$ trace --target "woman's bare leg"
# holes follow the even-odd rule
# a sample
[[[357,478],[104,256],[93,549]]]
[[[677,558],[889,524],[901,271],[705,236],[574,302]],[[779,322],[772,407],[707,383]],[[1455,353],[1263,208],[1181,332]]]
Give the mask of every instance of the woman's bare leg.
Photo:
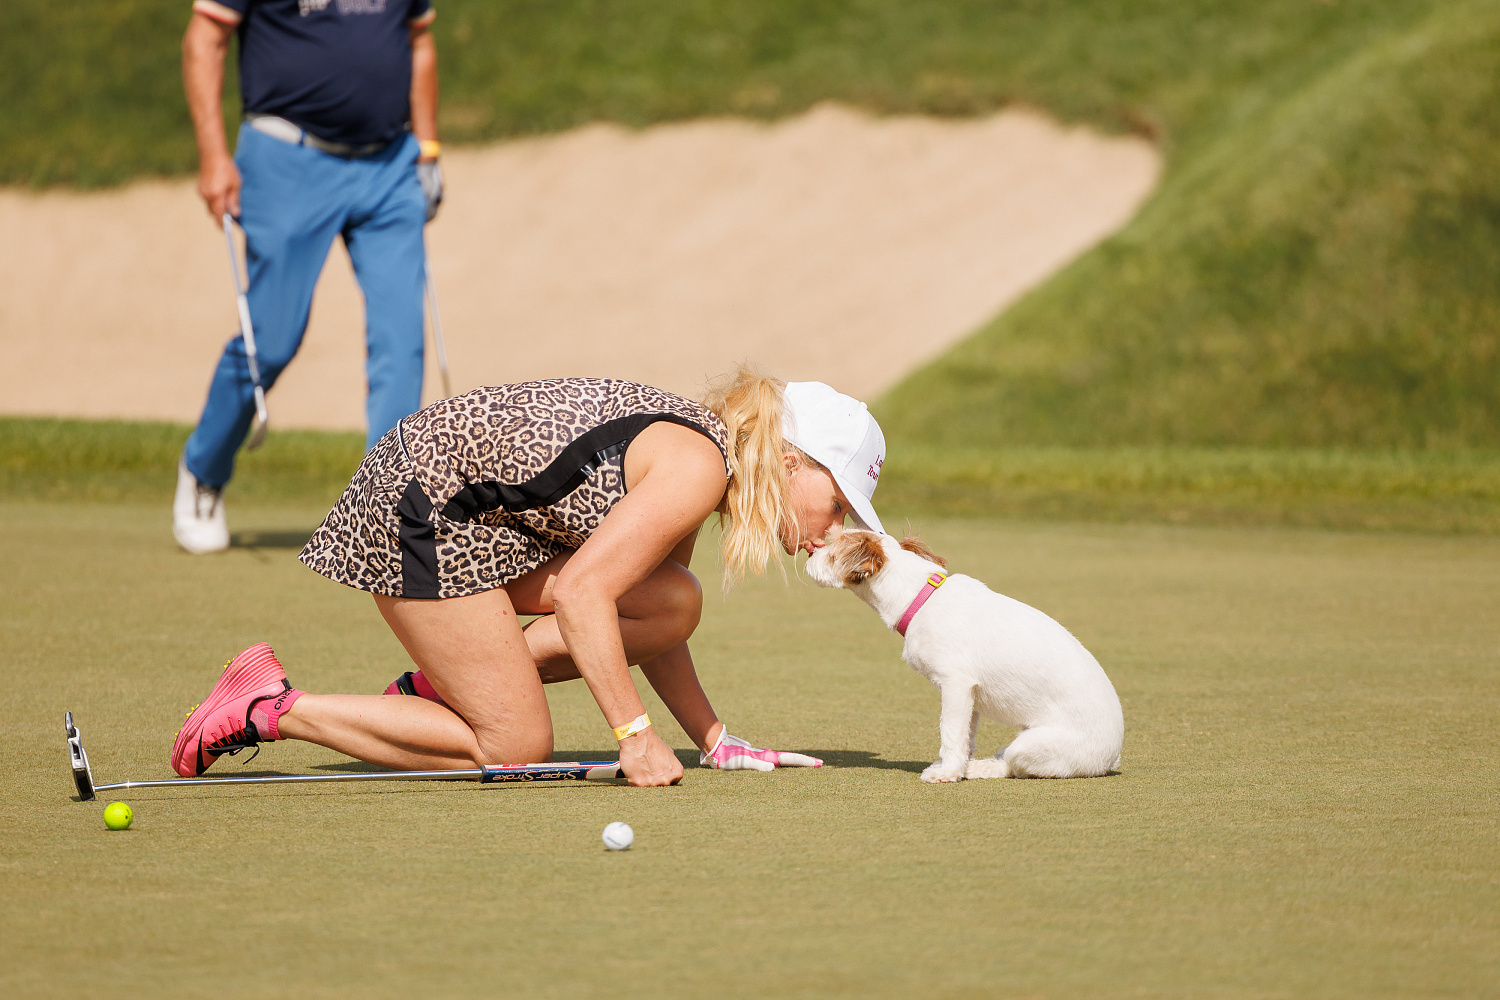
[[[348,695],[304,695],[277,723],[282,735],[314,742],[369,762],[402,769],[467,767],[476,764],[522,764],[549,760],[552,750],[552,726],[542,685],[506,590],[500,589],[466,597],[422,600],[375,596],[376,604],[405,649],[453,711],[423,699]]]
[[[434,769],[547,761],[552,754],[552,728],[542,684],[580,677],[551,615],[551,586],[571,554],[565,554],[503,588],[468,597],[421,600],[374,596],[380,611],[417,666],[452,710],[420,698],[348,695],[303,695],[277,723],[283,736],[310,741],[366,761],[398,769]],[[685,642],[699,623],[702,605],[701,589],[694,575],[671,559],[618,601],[619,625],[629,661],[639,665],[694,741],[702,743],[700,731],[717,723],[687,655]],[[518,606],[525,614],[547,614],[522,633],[515,616]]]

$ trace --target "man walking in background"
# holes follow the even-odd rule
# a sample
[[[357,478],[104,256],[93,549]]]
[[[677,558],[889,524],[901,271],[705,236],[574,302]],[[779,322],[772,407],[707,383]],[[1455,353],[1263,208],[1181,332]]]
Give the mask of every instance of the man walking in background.
[[[365,296],[367,339],[367,446],[420,406],[423,357],[424,226],[443,199],[436,124],[438,86],[431,0],[196,0],[183,43],[184,85],[199,147],[199,191],[215,221],[227,212],[239,220],[246,235],[250,306],[263,385],[268,388],[297,352],[305,331],[315,286],[334,237],[342,235]],[[253,391],[242,336],[228,342],[214,373],[203,413],[182,454],[174,507],[174,534],[181,547],[192,553],[220,551],[230,544],[221,496],[254,413]],[[233,159],[228,151],[220,101],[229,36],[237,33],[243,115]]]

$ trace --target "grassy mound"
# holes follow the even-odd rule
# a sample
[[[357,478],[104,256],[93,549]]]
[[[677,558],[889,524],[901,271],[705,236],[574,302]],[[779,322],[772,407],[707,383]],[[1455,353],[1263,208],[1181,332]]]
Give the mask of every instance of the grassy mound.
[[[967,446],[1003,441],[1039,444],[1165,444],[1452,448],[1500,444],[1500,164],[1500,119],[1494,115],[1494,80],[1500,77],[1500,5],[1485,3],[1453,4],[1411,26],[1385,33],[1326,65],[1283,96],[1257,95],[1215,139],[1187,157],[1146,211],[1127,230],[976,336],[899,386],[882,408],[893,428],[912,440]]]
[[[440,0],[436,32],[441,62],[444,136],[453,141],[477,141],[554,130],[602,118],[634,125],[713,114],[777,117],[832,97],[879,110],[971,115],[1017,102],[1039,105],[1069,120],[1162,134],[1180,146],[1229,114],[1246,90],[1297,77],[1391,26],[1406,24],[1433,4],[1395,0],[1351,0],[1325,5],[1292,0],[1178,3],[1156,0],[1124,6],[1105,0],[1082,0],[1061,7],[1036,0],[1002,5],[980,0],[915,5],[896,0],[566,0]],[[195,150],[180,87],[179,40],[189,14],[182,0],[116,0],[104,6],[6,0],[0,17],[0,183],[96,185],[195,169]]]
[[[1079,3],[865,0],[442,0],[438,26],[445,138],[473,142],[608,119],[636,125],[716,113],[777,117],[832,97],[881,111],[971,114],[1021,102],[1044,107],[1065,120],[1149,134],[1168,152],[1168,173],[1158,195],[1134,224],[964,344],[899,387],[879,406],[898,443],[948,447],[947,465],[977,447],[1135,445],[1457,449],[1500,448],[1500,120],[1492,113],[1494,82],[1500,72],[1500,2],[1392,0]],[[0,182],[98,184],[193,169],[193,141],[178,85],[177,44],[187,12],[180,0],[117,0],[106,8],[10,0],[0,10]]]

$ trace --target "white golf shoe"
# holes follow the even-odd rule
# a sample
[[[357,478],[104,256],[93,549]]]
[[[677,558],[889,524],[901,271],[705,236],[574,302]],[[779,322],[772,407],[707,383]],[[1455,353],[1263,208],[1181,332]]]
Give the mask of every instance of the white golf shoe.
[[[180,459],[178,469],[178,478],[173,507],[173,534],[180,546],[190,554],[203,554],[227,550],[230,542],[221,490],[200,484]]]

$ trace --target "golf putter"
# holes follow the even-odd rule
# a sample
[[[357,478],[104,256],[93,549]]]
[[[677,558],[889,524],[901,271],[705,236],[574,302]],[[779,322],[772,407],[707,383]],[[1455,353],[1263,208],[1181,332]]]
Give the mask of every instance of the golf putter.
[[[425,289],[431,312],[435,348],[443,386],[444,398],[449,398],[453,395],[451,387],[447,356],[436,293],[430,266],[424,263]]]
[[[245,347],[249,372],[253,386],[255,409],[255,416],[246,446],[247,450],[254,450],[262,444],[265,438],[269,420],[265,392],[261,381],[256,347],[247,296],[247,289],[241,281],[240,262],[234,244],[232,233],[233,217],[227,212],[222,216],[223,228],[236,294],[241,332]]]
[[[81,735],[75,726],[71,711],[66,711],[65,716],[65,725],[72,772],[76,787],[81,801],[90,801],[96,797],[88,757],[82,745]]]
[[[65,725],[73,777],[81,801],[92,801],[98,792],[147,788],[182,788],[204,786],[262,784],[287,784],[364,781],[462,780],[488,784],[512,784],[545,781],[590,781],[611,780],[624,777],[619,761],[560,762],[511,766],[487,765],[478,768],[387,772],[348,772],[294,775],[250,775],[230,777],[126,781],[95,785],[86,751],[71,712],[65,713]]]

